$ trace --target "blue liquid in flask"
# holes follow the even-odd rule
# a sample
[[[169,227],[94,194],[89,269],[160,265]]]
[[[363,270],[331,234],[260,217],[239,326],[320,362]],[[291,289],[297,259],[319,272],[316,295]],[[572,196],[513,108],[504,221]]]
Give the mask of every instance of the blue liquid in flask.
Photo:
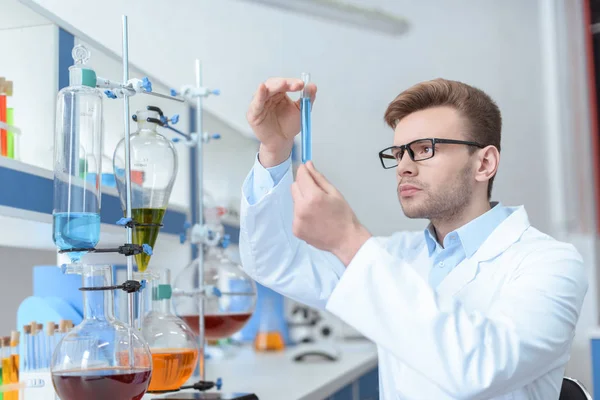
[[[100,215],[96,213],[88,213],[82,212],[72,213],[64,212],[54,214],[54,223],[53,240],[60,250],[65,250],[77,248],[90,249],[95,247],[99,241],[100,231]],[[83,253],[81,252],[69,252],[68,255],[72,262],[79,261]]]
[[[302,97],[301,100],[301,129],[302,151],[302,163],[312,160],[312,144],[311,121],[311,103],[309,97]]]

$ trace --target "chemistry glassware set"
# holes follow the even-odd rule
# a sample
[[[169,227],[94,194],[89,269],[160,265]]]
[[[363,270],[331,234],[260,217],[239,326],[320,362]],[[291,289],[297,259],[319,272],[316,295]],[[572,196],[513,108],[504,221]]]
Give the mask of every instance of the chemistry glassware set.
[[[256,284],[223,253],[229,242],[219,218],[215,218],[213,209],[204,209],[203,199],[195,202],[196,220],[190,231],[190,243],[199,247],[198,257],[179,274],[172,285],[169,270],[148,268],[178,169],[178,157],[174,144],[182,140],[178,138],[170,140],[158,132],[159,125],[183,136],[184,142],[195,149],[198,200],[203,198],[203,144],[219,135],[208,135],[202,131],[202,99],[219,92],[202,87],[200,62],[196,61],[196,85],[184,87],[167,95],[153,92],[149,79],[128,79],[128,27],[125,15],[123,21],[123,83],[101,78],[87,64],[91,53],[80,44],[73,49],[74,65],[69,68],[69,86],[61,90],[57,97],[54,154],[54,188],[53,239],[59,253],[67,255],[70,262],[61,266],[65,274],[81,274],[84,305],[84,320],[76,326],[56,333],[52,322],[51,344],[26,345],[25,369],[49,368],[54,389],[61,400],[123,399],[140,400],[146,392],[163,393],[189,388],[205,391],[220,386],[220,382],[205,382],[204,344],[206,339],[213,340],[229,337],[243,328],[254,312],[256,301]],[[103,94],[110,99],[123,99],[125,135],[116,147],[113,157],[113,172],[125,216],[116,223],[126,228],[125,244],[113,249],[96,248],[100,241],[103,126]],[[166,118],[159,108],[151,105],[130,115],[129,96],[147,94],[182,102],[195,102],[196,133],[185,133],[173,127],[179,117]],[[114,285],[111,265],[92,265],[84,263],[86,253],[116,252],[125,256],[127,261],[127,281],[119,285]],[[305,88],[301,98],[302,162],[311,159],[310,98]],[[128,292],[128,321],[122,322],[115,318],[113,305],[114,289]],[[24,328],[27,343],[40,328],[36,325]],[[19,384],[23,387],[43,387],[44,381],[34,380]],[[201,381],[191,386],[183,386],[196,371]],[[42,347],[46,355],[53,348],[51,360],[37,361]],[[137,132],[130,134],[130,118],[138,124]],[[254,394],[223,398],[257,398]],[[303,73],[302,80],[308,85],[309,75]],[[219,399],[219,393],[211,393],[209,399]],[[10,339],[7,347],[12,357]],[[138,268],[134,273],[133,258]],[[11,383],[18,383],[11,374]],[[138,309],[137,321],[133,312]]]

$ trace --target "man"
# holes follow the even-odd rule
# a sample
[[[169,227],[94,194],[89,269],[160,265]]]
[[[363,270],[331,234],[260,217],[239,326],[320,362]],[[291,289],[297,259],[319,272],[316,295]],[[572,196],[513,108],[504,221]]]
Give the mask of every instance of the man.
[[[385,113],[385,120],[394,130],[394,145],[378,154],[384,168],[396,168],[399,201],[406,216],[431,220],[425,232],[399,232],[387,238],[374,238],[359,221],[340,193],[310,162],[299,167],[294,183],[289,158],[295,134],[300,130],[299,107],[285,93],[302,90],[303,82],[293,79],[271,79],[259,86],[246,116],[261,144],[257,160],[243,187],[240,245],[242,260],[246,271],[259,282],[298,301],[330,311],[378,345],[381,399],[557,399],[582,303],[588,287],[582,259],[573,246],[559,242],[531,227],[524,207],[511,207],[489,202],[493,181],[500,161],[501,112],[491,98],[482,91],[462,83],[439,79],[418,84],[396,96]],[[314,102],[316,86],[308,87]]]

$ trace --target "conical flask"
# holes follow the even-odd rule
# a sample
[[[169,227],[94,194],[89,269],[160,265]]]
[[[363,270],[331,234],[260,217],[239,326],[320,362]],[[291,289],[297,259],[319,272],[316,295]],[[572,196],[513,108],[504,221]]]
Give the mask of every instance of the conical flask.
[[[138,123],[138,130],[130,136],[131,178],[131,194],[132,218],[136,223],[133,233],[133,244],[147,244],[154,247],[166,209],[176,176],[178,164],[177,154],[172,142],[156,131],[163,112],[158,107],[148,106],[146,110],[139,111],[132,117]],[[114,172],[123,210],[126,209],[125,154],[125,139],[123,138],[116,147],[113,159]],[[147,270],[150,260],[150,255],[143,253],[135,256],[139,272]]]
[[[104,400],[109,399],[132,400],[140,400],[147,390],[151,379],[152,365],[150,350],[144,339],[128,326],[115,319],[113,315],[113,292],[109,290],[84,290],[84,320],[66,335],[58,344],[52,358],[51,373],[54,387],[61,400]],[[112,285],[111,267],[107,265],[70,265],[71,272],[83,274],[83,288],[98,288]]]
[[[172,291],[170,279],[170,271],[166,269],[159,273],[148,271],[139,275],[146,275],[148,284],[144,298],[145,302],[150,304],[143,308],[151,310],[142,317],[142,334],[149,344],[153,362],[153,372],[148,392],[160,392],[178,390],[192,375],[197,364],[199,351],[196,336],[188,325],[171,311],[171,301]]]

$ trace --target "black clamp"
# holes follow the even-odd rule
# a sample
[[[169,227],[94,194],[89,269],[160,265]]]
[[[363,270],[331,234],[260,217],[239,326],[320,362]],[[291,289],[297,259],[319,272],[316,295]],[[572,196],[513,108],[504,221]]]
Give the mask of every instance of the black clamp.
[[[192,385],[183,386],[179,389],[181,390],[188,389],[192,389],[200,391],[206,391],[211,389],[215,387],[219,390],[221,389],[222,385],[222,379],[218,378],[216,382],[204,381],[199,381]]]
[[[124,217],[119,220],[115,223],[118,225],[133,229],[137,226],[146,227],[156,226],[157,227],[163,227],[163,223],[140,223],[135,221],[131,218],[128,218]]]
[[[140,291],[140,290],[145,288],[146,284],[144,280],[140,282],[133,280],[129,280],[122,283],[124,284],[112,286],[88,287],[83,287],[78,289],[81,291],[99,291],[116,290],[120,289],[128,293],[135,293]]]
[[[150,255],[153,253],[151,245],[145,244],[140,245],[138,244],[125,244],[116,248],[101,249],[91,248],[79,248],[60,250],[59,251],[60,254],[74,252],[101,253],[117,253],[122,254],[126,256],[130,256],[137,255],[143,253]]]

